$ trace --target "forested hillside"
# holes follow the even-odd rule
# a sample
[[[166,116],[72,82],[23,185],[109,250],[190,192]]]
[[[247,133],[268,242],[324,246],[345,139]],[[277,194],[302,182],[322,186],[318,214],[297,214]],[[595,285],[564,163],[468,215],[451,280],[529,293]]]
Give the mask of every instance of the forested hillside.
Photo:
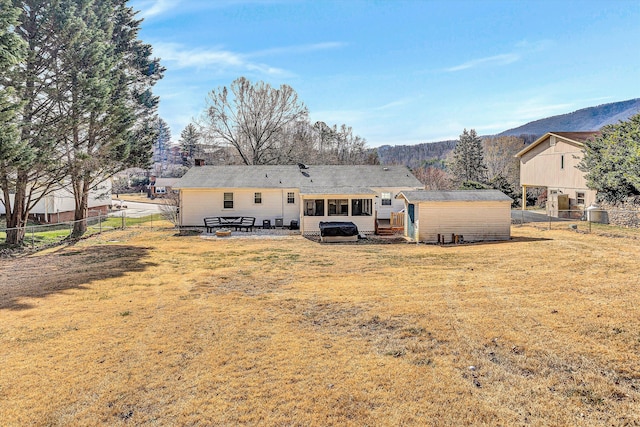
[[[519,136],[523,134],[531,134],[537,137],[541,136],[547,132],[554,131],[566,131],[564,132],[597,130],[608,124],[613,124],[627,120],[632,116],[640,111],[640,98],[613,103],[603,104],[598,106],[581,109],[570,113],[549,117],[531,122],[519,127],[504,131],[498,136]]]
[[[640,111],[640,97],[630,100],[600,105],[579,110],[566,114],[554,116],[534,121],[519,127],[502,132],[495,136],[515,136],[521,138],[526,146],[545,133],[552,131],[583,131],[596,130],[607,124],[614,124],[628,119]],[[381,164],[403,164],[409,167],[414,168],[426,165],[436,164],[445,159],[449,152],[455,147],[456,141],[452,140],[424,143],[414,145],[382,146],[377,149]],[[489,134],[481,138],[489,137]]]

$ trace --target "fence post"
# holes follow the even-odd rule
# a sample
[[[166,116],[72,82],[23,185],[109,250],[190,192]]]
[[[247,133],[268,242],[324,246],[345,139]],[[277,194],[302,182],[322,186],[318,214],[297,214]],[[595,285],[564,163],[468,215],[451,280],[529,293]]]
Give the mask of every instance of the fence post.
[[[32,250],[35,246],[35,238],[34,227],[32,224],[31,229],[32,245]]]
[[[102,232],[101,216],[101,212],[102,211],[98,210],[98,214],[99,230],[99,234],[103,233]]]
[[[124,211],[120,212],[122,213],[121,218],[122,225],[121,226],[122,229],[125,229],[125,213]]]

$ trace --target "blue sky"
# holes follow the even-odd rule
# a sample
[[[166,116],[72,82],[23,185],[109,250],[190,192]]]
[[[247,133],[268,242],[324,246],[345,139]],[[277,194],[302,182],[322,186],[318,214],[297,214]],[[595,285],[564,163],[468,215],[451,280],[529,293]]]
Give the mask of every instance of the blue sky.
[[[154,90],[161,98],[159,113],[170,125],[174,142],[184,127],[204,110],[206,95],[213,89],[227,85],[240,76],[278,86],[284,83],[294,88],[309,110],[311,121],[350,125],[370,146],[412,144],[458,138],[464,128],[475,128],[479,134],[492,134],[542,118],[600,104],[640,97],[640,0],[565,1],[451,0],[397,1],[195,0],[135,0],[130,3],[144,19],[140,38],[154,47],[154,53],[168,70]]]

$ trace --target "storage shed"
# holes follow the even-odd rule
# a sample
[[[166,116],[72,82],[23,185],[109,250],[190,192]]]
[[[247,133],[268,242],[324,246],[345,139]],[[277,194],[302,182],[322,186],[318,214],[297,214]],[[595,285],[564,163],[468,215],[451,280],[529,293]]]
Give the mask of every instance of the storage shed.
[[[512,199],[497,190],[428,191],[424,190],[418,191],[404,191],[398,194],[395,198],[404,199],[405,207],[405,236],[413,241],[432,243],[442,242],[447,243],[458,241],[472,242],[510,240],[511,210]]]

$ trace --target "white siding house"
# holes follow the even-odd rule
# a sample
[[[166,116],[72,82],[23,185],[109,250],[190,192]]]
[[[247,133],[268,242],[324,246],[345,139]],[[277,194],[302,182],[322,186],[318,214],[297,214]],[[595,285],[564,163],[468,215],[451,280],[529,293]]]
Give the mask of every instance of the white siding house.
[[[71,221],[74,219],[75,201],[73,193],[66,187],[55,190],[41,199],[30,212],[30,216],[37,221],[44,223],[54,223],[66,221]],[[90,190],[88,202],[90,216],[97,215],[99,211],[102,214],[106,214],[111,204],[111,181],[107,180]],[[2,194],[0,194],[0,215],[6,214],[6,210]],[[13,195],[9,195],[13,207]]]
[[[261,226],[266,219],[273,225],[281,223],[286,227],[296,220],[303,234],[319,233],[319,221],[347,221],[355,223],[361,232],[369,233],[376,230],[376,219],[389,219],[392,212],[399,212],[405,205],[394,197],[401,191],[420,189],[424,187],[404,166],[326,166],[293,166],[289,165],[273,166],[197,166],[190,169],[172,188],[180,190],[180,225],[185,226],[202,226],[204,217],[221,216],[248,216],[256,218],[256,225]]]
[[[405,202],[405,236],[412,241],[432,243],[444,242],[449,243],[455,240],[454,235],[466,242],[504,240],[510,240],[511,212],[512,199],[497,190],[464,190],[459,191],[413,191],[401,192],[397,197]]]

